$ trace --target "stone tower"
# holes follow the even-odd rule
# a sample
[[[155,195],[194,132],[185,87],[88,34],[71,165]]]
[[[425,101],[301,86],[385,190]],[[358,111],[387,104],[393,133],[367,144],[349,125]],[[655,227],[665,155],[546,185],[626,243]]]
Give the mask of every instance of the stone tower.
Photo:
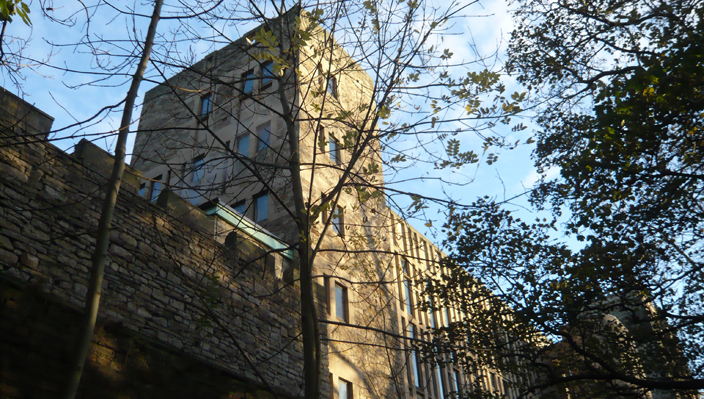
[[[132,165],[146,177],[140,194],[155,201],[165,187],[199,206],[225,205],[263,231],[293,245],[298,239],[293,217],[292,174],[300,172],[304,201],[311,206],[311,249],[316,251],[313,274],[317,290],[325,369],[330,376],[321,380],[333,399],[420,397],[443,399],[479,378],[495,392],[507,394],[498,374],[483,370],[475,378],[452,366],[438,367],[421,360],[420,354],[410,349],[412,340],[431,338],[430,329],[463,317],[456,309],[421,311],[420,283],[428,273],[439,273],[440,250],[386,207],[380,145],[376,129],[374,81],[323,28],[315,25],[304,11],[296,9],[277,19],[269,20],[237,40],[201,60],[147,93],[137,135]],[[300,164],[291,161],[294,153],[300,154]]]

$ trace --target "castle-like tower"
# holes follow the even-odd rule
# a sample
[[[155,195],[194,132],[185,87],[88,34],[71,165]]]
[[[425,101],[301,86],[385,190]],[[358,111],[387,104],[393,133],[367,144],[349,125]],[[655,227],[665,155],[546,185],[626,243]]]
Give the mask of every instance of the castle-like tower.
[[[215,52],[146,93],[131,165],[143,172],[142,195],[155,201],[166,187],[202,209],[221,205],[243,216],[243,223],[253,223],[265,234],[269,234],[291,245],[299,242],[293,216],[292,157],[299,154],[299,171],[305,202],[311,206],[311,250],[316,251],[313,273],[318,294],[325,367],[330,379],[322,378],[325,393],[329,387],[333,399],[390,398],[446,398],[478,381],[495,393],[511,396],[498,374],[484,369],[471,376],[449,362],[441,366],[422,361],[420,353],[412,349],[414,340],[430,340],[433,329],[464,317],[452,308],[421,311],[421,292],[426,276],[439,273],[440,250],[385,205],[382,157],[376,128],[374,82],[322,28],[314,24],[305,13],[295,9],[281,18],[270,20],[236,41]]]

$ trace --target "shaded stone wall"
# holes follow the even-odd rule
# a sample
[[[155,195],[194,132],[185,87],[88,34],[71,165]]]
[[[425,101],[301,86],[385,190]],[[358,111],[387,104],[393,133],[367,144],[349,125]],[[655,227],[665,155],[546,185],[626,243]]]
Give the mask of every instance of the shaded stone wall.
[[[236,378],[221,368],[212,366],[192,356],[187,356],[155,341],[142,338],[119,323],[100,323],[95,332],[94,342],[88,357],[78,396],[82,398],[118,399],[127,398],[187,398],[198,399],[275,398],[258,384]],[[66,362],[71,358],[71,350],[81,314],[71,307],[57,302],[37,291],[35,286],[20,287],[0,279],[0,330],[2,334],[0,341],[0,398],[58,398],[65,383]]]
[[[142,381],[157,391],[186,370],[197,379],[214,373],[223,373],[223,384],[207,397],[245,397],[230,393],[261,390],[261,383],[243,357],[248,356],[269,385],[290,397],[302,393],[302,346],[299,339],[299,302],[296,287],[285,283],[272,272],[272,265],[285,263],[279,254],[271,253],[242,234],[230,248],[213,238],[212,222],[195,208],[167,206],[163,208],[138,196],[139,173],[128,168],[115,213],[99,319],[101,326],[91,355],[93,371],[85,375],[84,385],[101,387],[100,378],[107,378],[125,391],[121,397],[155,397],[136,392],[150,392],[128,381],[149,371],[142,371],[129,359],[132,348],[124,342],[134,342],[145,361],[153,365],[152,370],[167,367]],[[15,134],[3,130],[0,135],[0,281],[4,284],[0,336],[0,398],[54,397],[58,377],[65,371],[77,309],[82,307],[105,184],[113,159],[89,142],[82,142],[74,155],[67,155],[49,143],[27,143]],[[253,389],[227,388],[235,376]],[[170,397],[196,397],[185,388]],[[17,373],[20,365],[35,374]],[[86,393],[86,397],[107,397],[111,396]],[[36,365],[48,366],[44,373]],[[30,386],[35,393],[21,391]],[[192,214],[183,214],[182,209],[190,209]],[[190,380],[177,379],[188,386]]]

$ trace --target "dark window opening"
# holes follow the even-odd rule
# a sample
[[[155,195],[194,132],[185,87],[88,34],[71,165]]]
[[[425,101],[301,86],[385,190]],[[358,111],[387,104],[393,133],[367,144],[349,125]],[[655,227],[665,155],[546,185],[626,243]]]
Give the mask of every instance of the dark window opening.
[[[268,193],[264,193],[258,195],[254,197],[254,221],[258,223],[267,219],[268,217]]]
[[[251,94],[254,88],[255,75],[253,70],[251,70],[246,72],[242,75],[243,85],[243,92],[246,96],[247,95]]]
[[[344,229],[344,222],[342,209],[337,206],[331,217],[331,227],[334,232],[343,237]]]
[[[338,165],[342,163],[339,143],[336,139],[331,136],[329,140],[329,156],[332,161],[336,164]]]
[[[200,114],[199,114],[201,118],[207,118],[207,117],[212,110],[212,93],[209,93],[202,96],[201,95],[200,104]]]
[[[242,155],[247,156],[249,155],[249,145],[250,141],[249,138],[250,134],[245,134],[238,136],[236,139],[236,151],[237,153]]]
[[[352,383],[347,381],[340,378],[339,380],[338,389],[338,399],[353,399],[353,390]]]
[[[156,202],[160,193],[161,193],[162,187],[162,183],[160,180],[163,178],[162,175],[158,175],[160,176],[155,177],[153,183],[152,181],[151,196],[151,202]]]
[[[258,141],[257,146],[257,152],[261,151],[268,148],[270,143],[270,124],[261,125],[257,130]]]
[[[241,200],[231,205],[232,208],[241,215],[245,215],[246,213],[246,202],[245,200]]]
[[[335,287],[335,313],[337,318],[346,322],[348,322],[348,297],[347,288],[343,286],[336,282]]]
[[[261,71],[261,88],[264,88],[271,84],[272,80],[274,76],[273,71],[273,61],[267,61],[262,64]]]
[[[337,98],[337,94],[336,79],[333,77],[329,77],[328,76],[326,89],[328,94],[330,94],[333,98]]]

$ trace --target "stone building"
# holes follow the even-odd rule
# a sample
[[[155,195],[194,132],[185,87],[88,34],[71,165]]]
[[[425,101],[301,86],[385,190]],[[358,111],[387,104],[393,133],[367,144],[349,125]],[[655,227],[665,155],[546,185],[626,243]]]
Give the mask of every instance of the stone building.
[[[273,19],[174,76],[146,94],[131,165],[144,173],[139,193],[148,200],[157,201],[166,189],[204,209],[218,207],[231,213],[236,220],[292,247],[298,243],[298,235],[291,211],[294,207],[291,164],[292,142],[300,149],[300,172],[305,202],[313,206],[310,246],[317,251],[312,274],[320,294],[319,311],[324,350],[323,373],[330,377],[321,390],[333,399],[394,398],[448,398],[477,381],[492,392],[512,397],[515,393],[504,387],[504,377],[489,370],[480,370],[477,375],[467,375],[445,358],[442,366],[433,365],[413,349],[413,341],[429,341],[434,327],[458,320],[462,315],[450,308],[421,311],[420,288],[428,275],[440,273],[441,251],[388,207],[383,193],[384,182],[379,141],[374,128],[375,116],[372,80],[323,29],[311,25],[304,12],[288,12],[282,24]],[[303,45],[294,45],[296,29],[308,30],[312,38]],[[262,44],[261,32],[274,32],[280,47]],[[278,65],[284,62],[296,65],[297,74],[278,72]]]
[[[277,35],[284,45],[273,52],[256,38],[260,27],[147,92],[131,167],[125,174],[114,218],[98,326],[79,393],[81,398],[203,398],[300,397],[303,393],[300,290],[297,280],[297,234],[290,211],[293,205],[291,175],[300,171],[306,202],[318,206],[311,228],[311,246],[315,245],[314,278],[323,349],[321,394],[332,399],[395,398],[447,399],[477,382],[493,392],[514,396],[503,384],[505,377],[486,369],[470,376],[443,354],[439,365],[424,358],[412,343],[430,341],[433,329],[464,317],[449,306],[423,311],[422,285],[428,275],[443,273],[438,264],[442,252],[386,206],[379,140],[372,123],[375,118],[370,78],[323,29],[312,27],[301,12],[291,12]],[[113,163],[112,156],[85,140],[69,155],[45,141],[52,118],[4,91],[0,103],[0,316],[0,398],[55,398],[61,391],[85,294],[104,186]],[[290,44],[293,25],[310,29],[313,38],[299,48]],[[277,56],[296,61],[298,74],[278,76]],[[292,143],[300,147],[300,170],[293,171],[288,162]],[[332,206],[328,194],[338,186]],[[287,122],[281,115],[296,115]],[[354,144],[366,140],[368,147]]]

